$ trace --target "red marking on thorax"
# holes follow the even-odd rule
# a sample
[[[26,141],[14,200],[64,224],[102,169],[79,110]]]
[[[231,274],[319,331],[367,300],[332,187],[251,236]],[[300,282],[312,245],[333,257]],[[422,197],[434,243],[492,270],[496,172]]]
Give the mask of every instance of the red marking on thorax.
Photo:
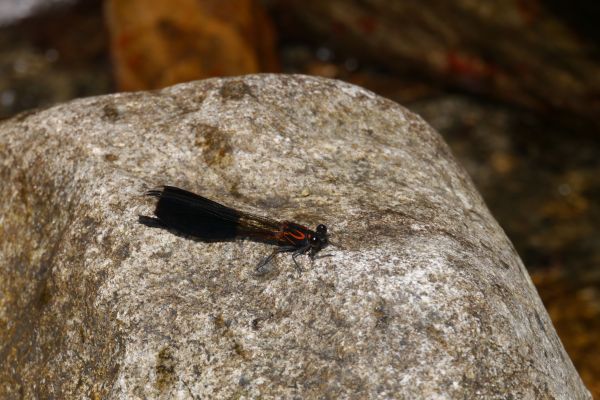
[[[276,239],[284,243],[288,243],[294,246],[299,246],[304,245],[304,242],[311,237],[311,232],[305,227],[294,223],[286,222],[282,224],[280,232],[277,232]]]
[[[284,235],[293,237],[294,238],[298,240],[304,240],[306,237],[307,236],[303,233],[297,230],[296,229],[295,233],[291,231],[288,231],[284,232]]]

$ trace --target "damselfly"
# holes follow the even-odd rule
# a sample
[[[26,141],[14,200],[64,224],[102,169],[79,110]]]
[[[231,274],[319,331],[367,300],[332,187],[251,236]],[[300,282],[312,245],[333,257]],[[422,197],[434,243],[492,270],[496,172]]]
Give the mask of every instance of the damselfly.
[[[160,189],[147,191],[147,195],[158,198],[154,213],[156,218],[140,217],[140,221],[148,225],[152,225],[174,230],[187,235],[206,241],[225,241],[239,238],[243,238],[273,244],[278,246],[271,254],[259,263],[255,269],[259,270],[273,259],[278,253],[287,252],[292,252],[292,258],[298,271],[302,270],[296,259],[298,255],[307,254],[312,258],[329,243],[326,225],[319,224],[314,231],[302,225],[288,221],[280,221],[236,210],[185,190],[171,186],[165,186]]]

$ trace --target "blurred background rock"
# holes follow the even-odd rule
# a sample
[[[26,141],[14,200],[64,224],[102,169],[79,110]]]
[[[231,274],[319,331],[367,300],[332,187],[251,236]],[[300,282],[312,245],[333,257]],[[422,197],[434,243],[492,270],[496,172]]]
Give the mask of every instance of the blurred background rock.
[[[472,1],[356,0],[269,0],[127,0],[1,0],[0,5],[0,118],[7,118],[19,112],[75,98],[118,91],[155,89],[179,82],[210,77],[262,72],[303,73],[341,79],[367,88],[396,101],[419,113],[444,136],[479,188],[489,206],[514,243],[528,267],[565,346],[594,398],[600,398],[600,201],[600,26],[600,5],[597,1],[517,0]]]

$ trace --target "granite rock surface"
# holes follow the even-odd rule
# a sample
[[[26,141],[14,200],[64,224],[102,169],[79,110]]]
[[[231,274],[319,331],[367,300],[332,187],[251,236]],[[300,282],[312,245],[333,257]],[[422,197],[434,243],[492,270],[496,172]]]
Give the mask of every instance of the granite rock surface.
[[[126,93],[84,99],[21,115],[0,123],[0,178],[3,182],[0,214],[0,398],[440,398],[590,399],[565,351],[518,255],[442,139],[419,117],[400,106],[363,89],[342,82],[304,76],[256,75],[187,83],[155,92]],[[299,257],[304,272],[298,274],[289,255],[281,255],[260,274],[255,266],[273,247],[250,241],[206,243],[138,223],[138,215],[151,215],[154,204],[142,193],[163,184],[176,185],[242,210],[309,225],[327,224],[334,245],[323,250],[315,260]]]

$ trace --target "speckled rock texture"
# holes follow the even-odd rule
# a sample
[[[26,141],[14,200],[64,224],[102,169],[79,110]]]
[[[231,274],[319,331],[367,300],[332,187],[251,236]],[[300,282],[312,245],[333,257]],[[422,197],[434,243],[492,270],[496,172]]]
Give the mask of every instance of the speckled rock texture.
[[[90,398],[141,399],[148,398],[266,398],[331,399],[356,398],[439,399],[590,399],[565,351],[518,255],[442,139],[420,118],[396,104],[357,87],[337,81],[301,76],[258,75],[239,78],[208,80],[175,86],[158,92],[128,93],[85,99],[15,117],[0,124],[0,178],[3,186],[0,207],[0,398]],[[300,256],[303,272],[298,274],[289,255],[281,255],[262,273],[255,273],[255,265],[273,249],[269,245],[248,241],[206,243],[140,224],[137,216],[152,214],[153,204],[143,191],[165,184],[176,185],[246,211],[310,225],[326,223],[337,246],[326,247],[314,261]]]

